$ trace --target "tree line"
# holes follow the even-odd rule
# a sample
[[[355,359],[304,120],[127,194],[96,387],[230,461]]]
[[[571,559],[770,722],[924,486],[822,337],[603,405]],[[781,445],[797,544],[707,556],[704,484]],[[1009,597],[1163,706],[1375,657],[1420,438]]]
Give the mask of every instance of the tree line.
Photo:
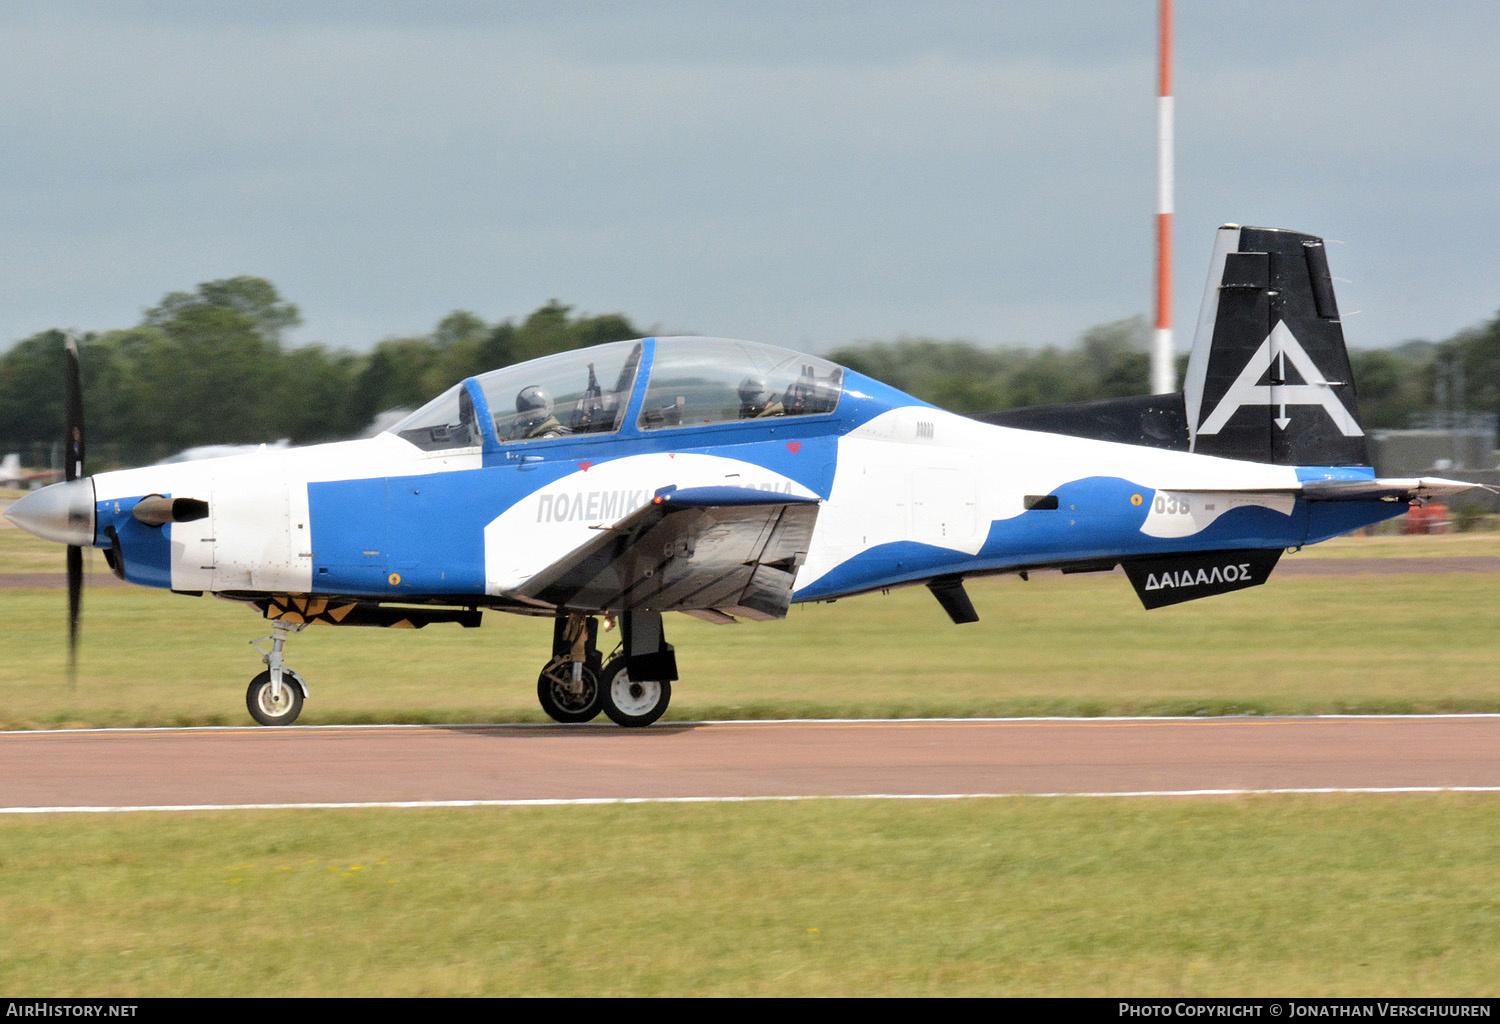
[[[416,407],[467,376],[543,355],[648,334],[623,314],[581,315],[555,299],[520,319],[490,323],[471,311],[452,311],[426,335],[385,339],[365,354],[315,344],[288,346],[283,335],[301,323],[300,311],[263,278],[235,277],[168,294],[134,326],[85,334],[80,342],[91,468],[149,461],[197,445],[289,441],[303,443],[359,436],[383,410]],[[968,413],[1149,393],[1148,326],[1140,316],[1090,328],[1072,348],[983,348],[967,342],[917,338],[846,345],[828,353],[833,360],[944,408]],[[1392,349],[1350,351],[1366,428],[1404,428],[1423,415],[1460,410],[1500,418],[1500,321],[1498,317],[1441,342],[1414,341]],[[40,452],[61,437],[63,331],[47,330],[20,341],[0,358],[0,451]]]
[[[273,442],[283,438],[298,444],[359,436],[382,411],[419,406],[464,377],[546,354],[643,335],[625,315],[578,316],[567,306],[553,300],[521,320],[489,324],[472,312],[456,311],[444,317],[430,334],[386,339],[365,354],[319,345],[287,346],[283,334],[302,322],[297,305],[284,300],[271,282],[249,276],[200,284],[195,291],[170,293],[133,327],[84,334],[79,339],[90,467],[153,461],[192,446]],[[64,331],[53,328],[17,342],[0,360],[0,451],[36,452],[61,437]]]

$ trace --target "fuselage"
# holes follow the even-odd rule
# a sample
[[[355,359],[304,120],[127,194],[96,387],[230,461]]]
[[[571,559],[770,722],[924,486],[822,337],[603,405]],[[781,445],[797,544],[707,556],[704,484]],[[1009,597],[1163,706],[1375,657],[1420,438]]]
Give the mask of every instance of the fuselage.
[[[665,423],[649,410],[662,404],[654,338],[644,340],[631,358],[632,381],[621,383],[610,429],[507,440],[480,387],[462,384],[453,403],[478,401],[484,426],[446,446],[437,430],[395,431],[365,439],[94,475],[94,545],[119,551],[124,576],[133,582],[181,591],[238,594],[328,594],[379,600],[505,605],[506,596],[668,487],[747,487],[820,501],[816,525],[796,579],[794,600],[820,600],[923,580],[1186,551],[1296,548],[1398,514],[1403,506],[1378,501],[1309,503],[1294,493],[1301,480],[1370,477],[1369,469],[1277,466],[988,425],[940,410],[851,371],[837,371],[838,394],[803,414]],[[138,500],[154,494],[205,501],[207,517],[151,527],[131,514]],[[677,412],[694,409],[692,395],[674,398]]]

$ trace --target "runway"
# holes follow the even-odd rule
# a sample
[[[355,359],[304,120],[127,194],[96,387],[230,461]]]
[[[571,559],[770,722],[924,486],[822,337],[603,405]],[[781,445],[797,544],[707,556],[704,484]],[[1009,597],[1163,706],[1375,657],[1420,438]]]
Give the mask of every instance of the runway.
[[[0,812],[250,807],[471,804],[621,800],[812,798],[819,797],[1196,793],[1341,790],[1500,789],[1500,715],[1274,718],[877,720],[700,723],[627,730],[612,726],[325,727],[0,732]]]

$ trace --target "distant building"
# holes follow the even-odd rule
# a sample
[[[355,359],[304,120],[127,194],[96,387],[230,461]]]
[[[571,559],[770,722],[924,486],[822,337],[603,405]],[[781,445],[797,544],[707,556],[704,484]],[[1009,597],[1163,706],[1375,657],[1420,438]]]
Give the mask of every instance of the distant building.
[[[1500,459],[1494,418],[1487,416],[1464,416],[1455,424],[1426,426],[1403,430],[1370,430],[1368,437],[1370,455],[1377,474],[1382,477],[1403,478],[1425,476],[1441,476],[1500,486]],[[1500,496],[1476,489],[1455,497],[1454,503],[1478,504],[1493,512],[1500,512]]]

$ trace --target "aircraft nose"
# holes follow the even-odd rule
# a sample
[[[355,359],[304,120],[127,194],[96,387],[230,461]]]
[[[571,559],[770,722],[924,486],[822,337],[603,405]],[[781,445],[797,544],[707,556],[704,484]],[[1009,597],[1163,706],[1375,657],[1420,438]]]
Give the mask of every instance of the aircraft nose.
[[[44,539],[78,547],[91,546],[94,540],[95,524],[94,488],[92,478],[86,478],[53,484],[18,499],[3,514],[16,525]]]

